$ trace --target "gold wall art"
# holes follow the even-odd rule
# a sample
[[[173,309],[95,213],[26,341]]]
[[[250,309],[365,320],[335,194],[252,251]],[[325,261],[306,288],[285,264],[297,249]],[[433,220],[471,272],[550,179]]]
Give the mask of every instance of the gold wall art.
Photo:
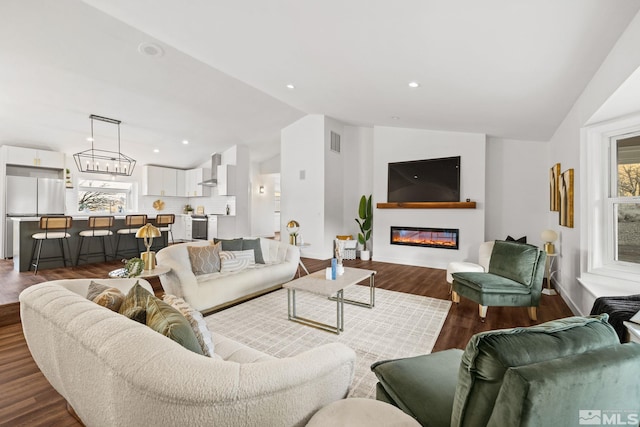
[[[561,163],[556,163],[550,170],[549,174],[550,204],[550,211],[560,211],[560,192],[559,183],[560,179]]]
[[[562,173],[559,178],[560,201],[559,218],[559,225],[571,228],[574,228],[574,169],[569,169]]]

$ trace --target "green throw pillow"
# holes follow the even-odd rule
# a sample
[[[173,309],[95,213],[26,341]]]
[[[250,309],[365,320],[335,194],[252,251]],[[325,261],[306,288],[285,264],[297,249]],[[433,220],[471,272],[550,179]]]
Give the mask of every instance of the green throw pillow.
[[[175,341],[184,347],[198,354],[203,355],[203,351],[191,326],[183,314],[168,304],[153,296],[147,299],[146,312],[146,325],[152,329]]]
[[[238,251],[242,250],[243,240],[242,238],[232,239],[220,239],[214,238],[214,244],[220,242],[222,242],[222,250],[225,251]]]
[[[256,238],[257,239],[242,239],[242,250],[249,250],[254,249],[254,255],[255,263],[264,264],[265,263],[261,248],[260,239]]]

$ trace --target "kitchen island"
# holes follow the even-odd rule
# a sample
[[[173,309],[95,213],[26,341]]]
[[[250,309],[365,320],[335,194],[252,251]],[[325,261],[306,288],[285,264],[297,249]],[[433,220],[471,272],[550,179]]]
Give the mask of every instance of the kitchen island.
[[[33,245],[32,235],[41,231],[39,227],[39,217],[12,217],[7,219],[13,220],[13,258],[15,271],[24,272],[29,270]],[[67,266],[74,265],[80,240],[79,232],[88,229],[87,219],[89,215],[72,215],[73,220],[72,227],[67,231],[71,236],[68,240],[68,245],[64,245],[67,258]],[[41,259],[60,255],[60,250],[57,241],[43,242],[39,269],[63,267],[63,262],[61,258],[45,260]],[[122,236],[120,243],[119,257],[126,258],[139,257],[141,252],[146,250],[142,239],[134,238],[130,236]],[[116,215],[112,230],[114,235],[106,238],[107,259],[114,257],[117,237],[116,233],[118,229],[124,228],[125,215]],[[156,251],[162,248],[166,239],[165,232],[162,237],[154,238],[151,250]],[[100,242],[93,241],[90,249],[84,244],[83,252],[99,252],[101,248]],[[102,262],[104,258],[101,253],[89,256],[89,262]],[[148,216],[148,221],[153,223],[155,216]]]

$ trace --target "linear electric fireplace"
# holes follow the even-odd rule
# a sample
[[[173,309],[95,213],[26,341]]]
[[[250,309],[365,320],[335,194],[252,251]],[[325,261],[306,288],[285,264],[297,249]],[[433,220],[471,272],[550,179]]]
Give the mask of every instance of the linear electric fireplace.
[[[403,245],[440,248],[447,249],[458,249],[459,229],[432,228],[410,227],[391,226],[390,243],[396,245]]]

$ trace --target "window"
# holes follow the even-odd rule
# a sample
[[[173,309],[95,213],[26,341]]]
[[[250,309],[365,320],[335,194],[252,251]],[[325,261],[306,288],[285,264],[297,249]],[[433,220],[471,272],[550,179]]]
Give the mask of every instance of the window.
[[[640,135],[626,135],[621,137],[612,138],[611,147],[611,185],[609,201],[611,216],[610,224],[612,225],[611,240],[611,246],[612,262],[627,262],[640,264]]]
[[[78,211],[93,214],[113,214],[122,213],[132,208],[132,183],[113,181],[85,180],[80,180],[78,188]]]
[[[607,291],[622,295],[628,287],[635,291],[635,283],[640,283],[640,115],[634,115],[594,125],[584,129],[582,143],[585,155],[582,160],[580,173],[581,209],[584,211],[580,221],[585,221],[581,241],[581,271],[583,279],[590,280],[588,273],[609,278],[606,282],[612,288]],[[621,279],[626,282],[620,282],[616,280]]]

